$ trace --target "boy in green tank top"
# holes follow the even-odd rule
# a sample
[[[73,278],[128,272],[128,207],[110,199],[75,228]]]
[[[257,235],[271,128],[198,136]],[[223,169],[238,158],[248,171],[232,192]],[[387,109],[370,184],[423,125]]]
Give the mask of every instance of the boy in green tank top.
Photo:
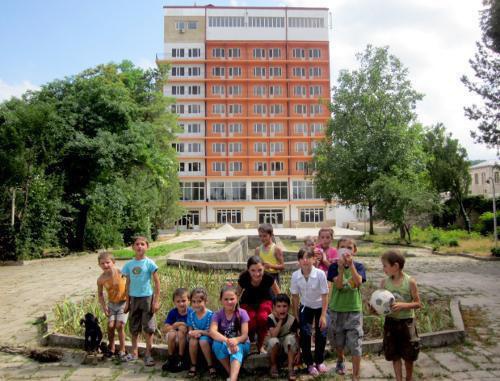
[[[397,251],[391,250],[382,255],[381,259],[384,273],[388,276],[381,281],[381,288],[390,291],[395,297],[395,301],[391,307],[391,313],[386,316],[384,326],[384,337],[383,346],[385,357],[387,361],[392,361],[396,379],[398,381],[403,380],[402,367],[402,360],[404,360],[406,372],[406,381],[411,381],[413,373],[413,363],[417,360],[419,352],[419,340],[416,328],[415,315],[414,310],[421,307],[420,299],[417,284],[415,280],[403,271],[405,260],[404,256]]]

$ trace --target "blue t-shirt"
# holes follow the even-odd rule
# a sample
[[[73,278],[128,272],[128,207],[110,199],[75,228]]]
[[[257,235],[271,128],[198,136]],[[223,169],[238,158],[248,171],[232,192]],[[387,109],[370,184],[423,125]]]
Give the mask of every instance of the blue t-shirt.
[[[211,323],[213,313],[211,310],[207,309],[204,315],[200,320],[197,316],[196,312],[193,310],[189,311],[188,314],[187,322],[187,326],[195,330],[204,330],[208,331]]]
[[[122,270],[123,275],[130,278],[129,292],[129,296],[134,297],[145,297],[153,295],[153,290],[151,283],[152,274],[157,271],[158,267],[152,259],[146,257],[145,259],[139,260],[133,259],[125,264]]]
[[[165,319],[164,323],[167,324],[171,325],[177,322],[182,322],[187,324],[188,315],[189,315],[192,310],[189,306],[185,315],[181,315],[177,309],[178,308],[172,308],[167,315],[166,319]]]

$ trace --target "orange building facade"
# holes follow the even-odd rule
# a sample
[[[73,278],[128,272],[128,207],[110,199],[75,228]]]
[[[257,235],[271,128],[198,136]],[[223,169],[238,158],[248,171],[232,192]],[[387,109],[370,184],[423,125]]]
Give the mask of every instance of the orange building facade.
[[[188,214],[178,223],[189,227],[212,226],[227,223],[237,226],[253,227],[266,222],[278,227],[289,227],[331,225],[335,223],[334,207],[324,202],[316,192],[311,175],[311,160],[316,146],[323,138],[330,113],[327,105],[330,98],[330,68],[328,31],[329,17],[327,8],[194,7],[166,6],[164,20],[164,54],[156,58],[158,62],[170,64],[169,78],[164,90],[165,95],[176,98],[171,112],[177,113],[180,130],[176,144],[182,193],[181,200]]]

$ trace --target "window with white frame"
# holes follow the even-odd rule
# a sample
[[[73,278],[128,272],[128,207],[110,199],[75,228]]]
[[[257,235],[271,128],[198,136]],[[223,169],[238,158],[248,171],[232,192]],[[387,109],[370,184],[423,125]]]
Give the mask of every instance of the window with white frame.
[[[296,96],[300,96],[304,97],[307,95],[306,86],[300,85],[296,85],[293,87],[294,95]]]
[[[288,26],[291,28],[324,28],[325,26],[325,22],[324,18],[318,17],[288,17]]]
[[[185,93],[185,87],[181,85],[179,86],[172,86],[171,91],[173,96],[174,95],[184,95]]]
[[[238,142],[233,142],[228,144],[229,153],[241,153],[242,151],[242,143]]]
[[[254,114],[263,115],[267,114],[267,106],[264,104],[254,104],[253,107],[253,112]]]
[[[177,142],[179,143],[172,143],[172,147],[176,150],[177,153],[183,153],[184,151],[184,143]]]
[[[317,48],[311,48],[313,49],[309,49],[309,58],[317,58],[315,59],[321,58],[321,49]]]
[[[322,114],[323,110],[322,109],[322,105],[317,104],[313,104],[311,105],[310,106],[310,115],[315,115]]]
[[[324,126],[322,123],[311,123],[310,127],[311,133],[312,134],[320,134],[323,132]]]
[[[321,196],[318,194],[312,181],[308,180],[293,180],[292,183],[292,195],[293,199],[317,199]]]
[[[192,153],[199,153],[202,151],[202,147],[201,143],[185,143],[187,147],[187,152]]]
[[[210,190],[210,199],[218,201],[227,200],[237,201],[238,200],[246,200],[246,182],[233,181],[233,182],[209,182]]]
[[[302,208],[304,209],[300,209],[300,222],[304,222],[306,223],[311,222],[315,222],[315,223],[324,221],[324,209],[322,208]]]
[[[295,134],[302,134],[307,133],[307,125],[304,123],[295,123],[294,126],[294,130]]]
[[[322,86],[314,85],[315,86],[310,86],[309,89],[310,96],[314,96],[317,97],[322,95]]]
[[[185,112],[185,104],[172,104],[171,107],[171,112],[177,114],[184,114]]]
[[[225,104],[213,104],[212,107],[212,112],[215,114],[225,114]]]
[[[267,132],[267,128],[266,123],[255,123],[253,126],[253,132],[256,134],[264,134]]]
[[[185,75],[185,67],[181,67],[173,66],[171,70],[171,75],[172,77],[183,76]]]
[[[199,134],[201,131],[201,124],[199,123],[188,123],[187,126],[187,130],[185,129],[186,132],[190,134]]]
[[[201,93],[201,86],[197,85],[192,85],[188,86],[188,94],[191,95],[200,95]]]
[[[240,123],[230,123],[229,126],[229,133],[234,133],[241,134],[242,132],[242,124]]]
[[[201,162],[187,162],[187,172],[200,172],[201,170]]]
[[[213,123],[212,126],[212,132],[215,133],[225,133],[225,124],[223,123]]]
[[[241,96],[242,94],[242,86],[240,85],[232,85],[228,86],[228,95],[231,96]]]
[[[304,78],[306,75],[306,69],[303,67],[293,67],[292,69],[292,73],[294,77],[299,77]]]
[[[295,104],[294,106],[294,110],[296,114],[303,114],[303,115],[307,114],[307,105],[303,104]]]
[[[283,92],[282,91],[282,87],[279,85],[272,85],[270,86],[269,87],[269,95],[272,96],[281,96]]]
[[[284,143],[280,142],[271,142],[270,145],[270,152],[273,153],[277,154],[285,152],[284,151]]]
[[[265,58],[265,49],[263,48],[253,48],[252,55],[253,53],[253,58],[258,59]]]
[[[198,29],[198,21],[189,21],[187,22],[188,26],[188,29],[193,30]]]
[[[243,27],[244,25],[244,17],[242,16],[210,16],[209,15],[208,20],[209,27],[220,27],[224,28],[233,27]]]
[[[178,30],[185,30],[185,22],[183,21],[176,21],[175,24],[175,29]]]
[[[225,153],[226,151],[226,147],[225,143],[212,143],[212,152],[217,153]]]
[[[265,77],[266,75],[266,68],[264,67],[254,67],[253,69],[253,73],[254,77]]]
[[[283,28],[284,26],[284,17],[273,17],[252,16],[248,17],[248,27],[253,28]]]
[[[295,143],[295,151],[298,153],[307,153],[308,151],[308,143],[306,142],[299,142]]]
[[[229,67],[228,70],[228,75],[230,78],[235,77],[241,77],[242,73],[241,67]]]
[[[273,161],[269,164],[271,164],[271,171],[283,171],[284,169],[284,163],[280,161]]]
[[[214,95],[218,95],[223,96],[225,93],[225,86],[223,85],[212,85],[212,94]]]
[[[214,67],[213,66],[212,71],[213,76],[220,77],[224,77],[225,75],[225,68],[223,67]]]
[[[253,86],[253,95],[257,97],[264,97],[266,94],[266,86],[262,85],[257,85]]]
[[[239,58],[241,56],[241,52],[240,48],[228,48],[228,57],[233,58]]]
[[[309,78],[318,78],[322,76],[322,69],[319,67],[310,67],[309,70]]]
[[[292,51],[292,57],[295,58],[305,58],[305,49],[303,48],[293,48]]]
[[[224,58],[225,56],[225,52],[224,48],[213,48],[212,51],[212,56],[215,58]]]
[[[282,75],[282,68],[280,67],[270,67],[269,70],[269,76],[272,77],[281,77]]]
[[[229,104],[228,107],[228,113],[231,114],[241,114],[242,112],[242,105],[240,104]]]
[[[188,70],[188,76],[200,76],[201,74],[201,68],[199,67],[189,67]]]
[[[229,162],[229,171],[234,172],[241,172],[242,170],[242,162],[236,161],[233,161]]]
[[[279,134],[281,134],[283,131],[283,124],[281,123],[271,123],[270,126],[270,133]]]
[[[240,224],[242,221],[242,211],[239,209],[217,209],[216,212],[216,220],[217,224]]]
[[[283,113],[283,105],[281,104],[271,104],[270,107],[270,114],[273,115],[278,115]]]
[[[185,53],[183,48],[172,48],[171,53],[173,58],[183,58]]]
[[[267,171],[267,162],[255,162],[254,165],[254,170],[257,172],[262,172]]]
[[[199,48],[191,48],[189,49],[188,50],[188,57],[193,58],[201,57],[201,49]]]
[[[295,167],[297,171],[307,171],[308,165],[308,163],[304,161],[299,161],[294,164],[296,164]]]
[[[281,58],[281,49],[279,48],[269,48],[268,53],[268,57],[273,59],[277,59]]]
[[[180,182],[181,198],[182,201],[205,201],[205,186],[203,182]]]
[[[288,187],[286,181],[251,181],[251,196],[252,200],[288,200]]]
[[[267,143],[263,142],[258,142],[254,143],[254,152],[259,153],[266,153],[267,151]]]
[[[217,162],[212,162],[212,171],[217,172],[225,172],[226,170],[226,163],[224,162],[219,162],[215,161]]]
[[[197,104],[190,104],[187,106],[188,110],[188,114],[200,114],[201,112],[201,105]]]

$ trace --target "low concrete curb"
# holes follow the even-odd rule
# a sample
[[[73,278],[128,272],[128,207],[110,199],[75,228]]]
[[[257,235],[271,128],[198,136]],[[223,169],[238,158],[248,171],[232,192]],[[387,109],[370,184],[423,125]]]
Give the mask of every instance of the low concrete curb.
[[[453,298],[450,302],[450,311],[455,329],[421,334],[420,341],[422,348],[433,348],[452,345],[462,342],[465,338],[465,330],[463,320],[460,311],[460,303],[458,298]],[[66,348],[84,349],[84,338],[56,333],[48,334],[46,341],[47,345]],[[246,358],[243,367],[250,371],[261,368],[269,368],[269,357],[265,354],[253,354]],[[363,353],[378,353],[382,351],[382,340],[372,340],[364,341],[362,345]],[[154,344],[152,352],[154,356],[163,359],[167,357],[167,346],[162,344]],[[142,356],[145,351],[145,344],[141,343],[139,346],[139,352]],[[127,341],[126,347],[129,352],[131,349],[131,343]]]
[[[457,254],[451,253],[444,253],[437,251],[432,250],[432,254],[440,256],[452,256],[450,257],[456,256],[474,259],[484,261],[500,261],[500,257],[490,256],[484,257],[486,256],[480,256],[472,254],[466,253],[455,253]]]

